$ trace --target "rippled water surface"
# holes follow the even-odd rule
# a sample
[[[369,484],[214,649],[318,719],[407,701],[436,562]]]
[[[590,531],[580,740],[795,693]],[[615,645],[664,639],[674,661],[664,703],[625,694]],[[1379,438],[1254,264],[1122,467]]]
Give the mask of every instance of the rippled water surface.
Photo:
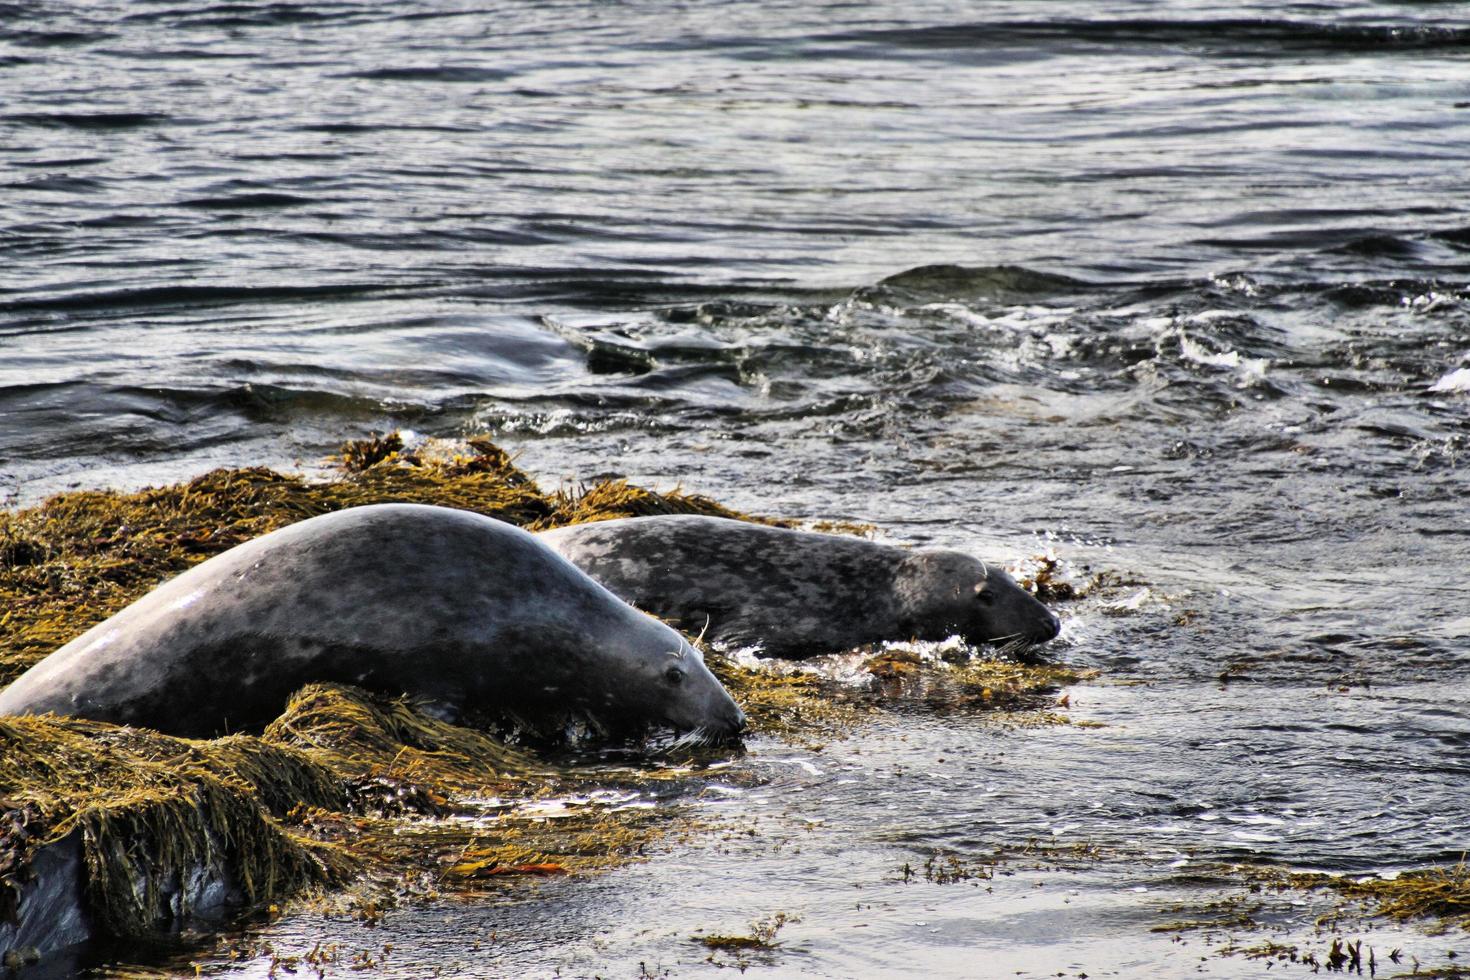
[[[817,752],[758,737],[730,786],[712,776],[665,804],[756,832],[697,838],[595,882],[554,882],[512,901],[395,912],[374,932],[352,921],[328,925],[349,946],[395,943],[401,974],[681,976],[716,969],[687,937],[786,912],[782,951],[745,964],[753,975],[1261,975],[1263,967],[1192,935],[1150,932],[1215,893],[1203,869],[1236,860],[1362,874],[1453,862],[1470,847],[1470,480],[1470,5],[1443,3],[794,3],[110,2],[0,2],[0,495],[20,505],[69,486],[158,484],[220,464],[314,465],[343,438],[398,426],[437,436],[490,433],[548,486],[611,474],[787,516],[875,521],[895,540],[963,547],[1009,563],[1050,550],[1079,580],[1104,571],[1118,584],[1063,606],[1057,657],[1101,676],[1067,691],[1069,727],[1002,728],[967,713],[898,709]],[[1077,849],[1071,858],[1008,856],[995,877],[939,883],[917,870],[937,851],[970,866],[1033,838]],[[1436,963],[1465,940],[1375,926],[1370,942]],[[320,923],[307,916],[277,924],[274,941],[308,943]],[[1283,900],[1281,928],[1310,938],[1310,914]]]

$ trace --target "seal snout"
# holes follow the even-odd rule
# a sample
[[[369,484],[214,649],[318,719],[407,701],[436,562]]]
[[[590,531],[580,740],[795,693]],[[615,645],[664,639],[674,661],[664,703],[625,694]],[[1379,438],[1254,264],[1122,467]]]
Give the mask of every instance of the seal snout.
[[[711,732],[713,744],[735,745],[739,744],[748,724],[748,719],[744,712],[737,707],[732,714],[728,714],[721,718],[718,724]]]
[[[1061,623],[1057,616],[1047,611],[1046,619],[1035,635],[1034,642],[1041,643],[1049,642],[1059,636],[1061,631]]]
[[[728,743],[738,741],[747,728],[748,719],[745,713],[732,702],[729,706],[729,710],[718,715],[717,719],[702,729],[714,743]]]

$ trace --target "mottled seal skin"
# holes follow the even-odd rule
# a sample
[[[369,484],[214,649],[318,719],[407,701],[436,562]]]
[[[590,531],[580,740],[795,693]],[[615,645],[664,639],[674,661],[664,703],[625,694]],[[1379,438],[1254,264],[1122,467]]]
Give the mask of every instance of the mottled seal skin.
[[[530,723],[570,716],[587,718],[607,732],[664,724],[707,740],[722,740],[742,730],[745,717],[693,648],[670,627],[628,606],[528,533],[511,525],[473,513],[424,505],[386,504],[351,509],[303,521],[232,549],[180,575],[36,664],[0,694],[0,714],[54,713],[146,727],[177,735],[201,737],[258,728],[279,714],[290,694],[308,682],[335,682],[426,699],[446,718],[513,718]]]
[[[958,635],[970,642],[1037,644],[1053,639],[1061,629],[1055,616],[1003,571],[959,552],[910,550],[851,537],[782,529],[728,519],[694,516],[661,516],[612,520],[540,532],[541,539],[623,599],[688,631],[727,647],[757,646],[765,655],[797,659],[881,641],[913,639],[936,640]]]

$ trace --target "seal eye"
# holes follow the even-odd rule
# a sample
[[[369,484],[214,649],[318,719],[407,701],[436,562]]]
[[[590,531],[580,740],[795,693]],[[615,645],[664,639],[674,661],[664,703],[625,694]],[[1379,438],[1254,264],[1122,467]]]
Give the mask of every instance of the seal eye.
[[[981,590],[976,591],[976,599],[983,605],[989,606],[994,604],[995,600],[994,594],[988,590]]]
[[[672,685],[679,685],[683,681],[685,674],[683,670],[676,666],[672,666],[666,669],[664,676],[666,680]]]

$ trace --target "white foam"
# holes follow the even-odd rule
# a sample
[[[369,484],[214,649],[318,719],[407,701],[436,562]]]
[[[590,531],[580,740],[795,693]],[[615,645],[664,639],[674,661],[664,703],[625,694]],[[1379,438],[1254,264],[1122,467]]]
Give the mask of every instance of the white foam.
[[[1445,392],[1470,393],[1470,368],[1460,368],[1445,375],[1427,389],[1432,392]]]
[[[1262,358],[1243,358],[1238,351],[1230,350],[1215,353],[1191,338],[1181,329],[1179,333],[1181,352],[1186,359],[1200,364],[1236,370],[1255,377],[1264,377],[1270,361]]]

